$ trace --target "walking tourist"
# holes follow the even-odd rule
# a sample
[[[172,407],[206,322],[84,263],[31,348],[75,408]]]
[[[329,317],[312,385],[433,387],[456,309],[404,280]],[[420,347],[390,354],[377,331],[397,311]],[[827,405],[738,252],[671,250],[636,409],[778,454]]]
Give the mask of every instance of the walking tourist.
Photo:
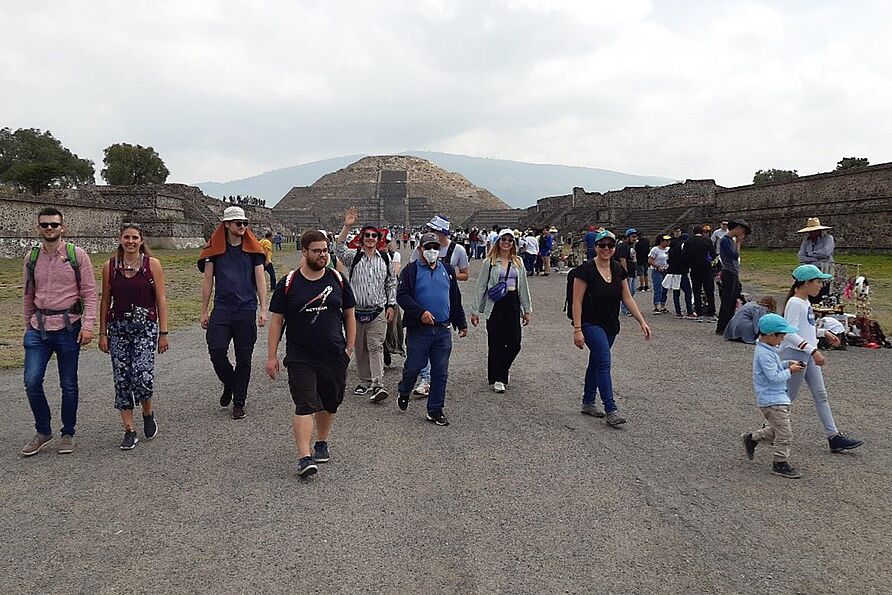
[[[683,249],[688,238],[688,234],[682,234],[680,228],[676,228],[675,233],[679,234],[671,239],[668,255],[668,267],[666,276],[663,281],[664,286],[672,291],[676,319],[696,319],[693,311],[691,285],[688,274],[689,266],[683,257]],[[681,314],[680,295],[683,291],[685,302],[685,314]]]
[[[124,433],[120,446],[121,450],[132,450],[139,441],[134,422],[134,407],[141,405],[144,437],[150,440],[157,435],[158,427],[155,418],[154,399],[155,352],[162,354],[168,350],[168,312],[163,270],[159,260],[153,257],[145,242],[141,227],[133,223],[125,223],[121,229],[117,252],[104,266],[102,272],[102,295],[100,304],[99,349],[111,355],[115,392],[115,408],[120,411]]]
[[[453,266],[440,260],[440,240],[436,234],[428,232],[423,235],[419,249],[421,258],[409,263],[402,271],[396,300],[404,311],[404,325],[406,329],[407,356],[398,390],[399,394],[398,405],[404,412],[408,407],[409,397],[419,373],[429,360],[431,367],[431,382],[427,405],[427,420],[444,427],[450,423],[443,412],[448,374],[448,365],[452,347],[451,327],[457,328],[459,337],[467,336],[467,325],[461,301],[461,295]]]
[[[550,261],[554,243],[554,238],[550,233],[548,228],[543,228],[539,240],[539,254],[541,261],[541,266],[540,273],[545,276],[549,276],[551,269],[551,265]]]
[[[710,237],[710,240],[717,255],[721,254],[720,253],[720,242],[723,237],[728,234],[729,228],[729,224],[727,220],[722,220],[720,228],[713,231]]]
[[[725,340],[742,342],[755,345],[759,332],[759,321],[761,317],[769,313],[776,313],[777,305],[775,298],[771,296],[764,296],[756,302],[749,302],[737,310],[725,329],[723,336]]]
[[[611,349],[616,336],[620,332],[619,315],[620,302],[624,303],[640,326],[646,340],[650,340],[650,330],[632,297],[628,286],[625,282],[626,271],[611,258],[616,245],[615,235],[605,230],[597,234],[596,248],[597,254],[596,258],[581,265],[582,269],[573,280],[572,299],[573,342],[580,349],[587,345],[590,353],[586,372],[582,402],[582,413],[598,417],[605,417],[609,425],[616,426],[626,423],[626,419],[620,415],[614,398],[611,374]],[[599,393],[604,406],[604,412],[596,405],[596,398]]]
[[[586,259],[591,260],[595,258],[596,252],[595,243],[595,239],[598,234],[596,227],[592,225],[588,229],[584,237],[586,248]]]
[[[498,241],[498,235],[499,225],[493,225],[491,231],[487,234],[484,254],[488,254],[492,248]]]
[[[711,243],[704,235],[703,226],[695,226],[692,230],[693,236],[686,241],[682,250],[682,258],[690,269],[690,278],[694,301],[694,310],[699,321],[717,322],[715,306],[715,290],[712,264],[715,259],[716,255]]]
[[[275,250],[280,251],[282,250],[283,237],[281,233],[277,231],[273,239],[273,243],[275,247]]]
[[[443,262],[452,266],[455,270],[456,280],[465,282],[469,276],[469,258],[463,247],[449,239],[449,221],[445,217],[438,215],[426,224],[426,230],[435,234],[440,244],[439,259]],[[431,372],[431,366],[429,361],[421,370],[419,384],[414,389],[413,394],[422,398],[427,396],[430,392]],[[410,262],[418,260],[421,250],[414,251],[410,256]]]
[[[392,261],[387,250],[378,250],[381,234],[379,229],[370,225],[363,226],[359,233],[360,242],[356,249],[348,249],[346,243],[347,235],[356,223],[357,209],[351,208],[345,212],[343,227],[335,242],[336,255],[348,269],[351,289],[356,300],[355,312],[356,322],[356,363],[360,384],[354,389],[353,394],[368,397],[370,402],[377,403],[387,399],[389,394],[383,386],[384,368],[384,344],[387,332],[387,324],[394,320],[396,303],[396,277],[393,271]]]
[[[720,244],[719,257],[722,263],[721,280],[721,304],[717,323],[716,334],[722,335],[737,307],[737,302],[741,293],[741,285],[739,281],[740,263],[740,250],[744,238],[750,234],[751,229],[748,223],[741,219],[734,219],[727,225],[728,231],[721,239]]]
[[[53,207],[46,207],[37,214],[37,231],[41,242],[25,255],[23,271],[24,300],[24,386],[35,422],[36,435],[20,450],[23,456],[32,456],[49,446],[53,439],[50,411],[43,384],[46,368],[54,352],[57,360],[61,393],[61,438],[57,447],[58,454],[69,454],[73,452],[79,393],[78,388],[78,367],[80,348],[92,341],[97,302],[96,283],[90,258],[84,250],[63,240],[65,229],[62,212]]]
[[[276,285],[276,279],[274,267],[272,261],[273,244],[272,243],[272,232],[268,231],[264,234],[264,239],[260,240],[259,242],[264,252],[265,258],[264,269],[268,274],[270,278],[270,290],[274,289]]]
[[[328,267],[329,249],[326,237],[317,231],[309,230],[301,235],[302,259],[299,267],[280,281],[275,289],[270,303],[271,321],[268,333],[267,374],[274,380],[280,370],[277,352],[284,328],[286,345],[283,363],[288,372],[289,389],[295,408],[292,420],[292,429],[298,456],[297,473],[302,476],[310,476],[318,471],[318,463],[328,462],[331,457],[328,443],[335,414],[344,397],[347,370],[356,337],[355,300],[350,286],[338,271]],[[316,440],[310,451],[315,426]]]
[[[209,242],[199,255],[199,268],[203,271],[202,298],[200,318],[201,326],[205,329],[210,359],[216,374],[224,386],[219,400],[221,408],[232,404],[232,418],[237,420],[246,417],[246,400],[250,380],[252,355],[257,336],[257,326],[263,327],[267,321],[266,282],[264,273],[265,253],[253,233],[248,228],[249,224],[242,207],[232,206],[225,210],[220,224],[213,233]],[[228,357],[229,343],[234,344],[236,362],[234,368]],[[214,307],[210,315],[208,309],[212,291],[214,295]]]
[[[641,236],[637,240],[634,245],[636,256],[638,283],[638,291],[650,291],[648,275],[648,256],[651,248],[649,239],[645,236]]]
[[[668,291],[663,285],[664,278],[668,269],[668,256],[671,237],[667,235],[659,236],[659,243],[651,249],[648,255],[648,263],[651,268],[653,291],[653,314],[657,315],[667,313],[665,306],[667,299]]]
[[[798,330],[777,314],[769,314],[762,317],[759,322],[759,338],[754,352],[753,365],[753,384],[757,404],[767,423],[762,429],[741,435],[747,459],[753,460],[756,447],[760,442],[770,442],[774,448],[772,474],[796,480],[802,474],[790,465],[789,461],[793,435],[790,416],[791,399],[786,386],[795,373],[800,378],[805,366],[797,360],[782,361],[779,355],[779,347],[787,334],[794,333]]]
[[[636,292],[637,284],[637,253],[634,248],[638,238],[636,228],[628,228],[621,240],[617,242],[615,253],[615,258],[627,272],[627,276],[626,281],[629,286],[630,293],[633,298]],[[620,309],[622,316],[631,316],[631,314],[625,306],[621,302]]]
[[[470,247],[470,252],[469,257],[473,259],[473,258],[477,258],[477,248],[479,241],[479,230],[474,226],[469,233]]]
[[[829,331],[817,328],[814,312],[808,298],[816,296],[820,291],[824,280],[830,278],[829,274],[822,273],[815,265],[806,264],[798,266],[793,272],[794,281],[788,293],[784,311],[784,318],[793,326],[798,328],[798,332],[787,334],[781,346],[781,358],[806,362],[805,374],[791,378],[788,382],[788,391],[791,400],[796,400],[804,379],[812,396],[816,412],[824,427],[831,451],[837,453],[856,448],[862,445],[863,441],[846,437],[838,432],[830,406],[821,368],[826,365],[826,358],[817,350],[818,337],[822,335],[832,348],[840,344],[839,338]]]
[[[394,317],[388,322],[384,348],[384,364],[386,368],[391,365],[393,353],[405,357],[404,338],[402,323],[402,311],[397,305],[394,309]],[[386,242],[386,247],[392,266],[392,273],[394,277],[398,281],[401,268],[401,251],[393,249],[393,238],[394,234],[388,232],[385,238]]]
[[[529,324],[532,308],[526,273],[522,262],[516,253],[516,241],[511,229],[503,229],[499,235],[499,242],[489,253],[481,268],[473,300],[471,323],[476,327],[482,314],[485,320],[488,338],[488,383],[496,393],[504,393],[508,384],[510,367],[521,349],[521,319],[524,326]]]

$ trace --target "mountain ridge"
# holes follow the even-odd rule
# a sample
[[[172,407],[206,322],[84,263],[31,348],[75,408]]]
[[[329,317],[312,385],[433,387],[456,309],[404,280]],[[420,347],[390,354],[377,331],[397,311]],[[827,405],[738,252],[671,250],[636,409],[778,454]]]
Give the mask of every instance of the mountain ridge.
[[[405,151],[394,155],[406,155],[426,159],[445,170],[459,173],[475,185],[486,189],[514,208],[524,208],[533,204],[537,199],[547,196],[569,194],[574,186],[584,187],[588,191],[604,192],[631,186],[656,186],[674,183],[674,179],[625,173],[605,169],[555,164],[541,164],[495,158],[479,157],[428,151]],[[368,155],[355,154],[334,157],[283,168],[228,182],[203,182],[195,184],[210,196],[249,195],[266,199],[269,206],[273,206],[295,186],[309,186],[322,177],[347,166]]]

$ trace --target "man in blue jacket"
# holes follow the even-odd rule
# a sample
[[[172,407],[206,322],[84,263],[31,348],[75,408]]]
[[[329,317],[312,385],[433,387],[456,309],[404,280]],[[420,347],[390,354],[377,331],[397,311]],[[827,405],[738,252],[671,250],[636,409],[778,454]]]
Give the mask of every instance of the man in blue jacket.
[[[448,364],[452,346],[451,326],[457,328],[460,337],[467,336],[467,325],[454,268],[439,259],[440,241],[435,233],[425,233],[421,238],[419,249],[421,257],[407,266],[401,273],[397,294],[397,302],[404,311],[403,324],[406,330],[407,357],[404,366],[402,379],[398,386],[398,405],[403,412],[407,409],[410,395],[419,373],[429,359],[431,365],[431,385],[427,405],[427,420],[444,427],[449,423],[443,411],[448,373]]]

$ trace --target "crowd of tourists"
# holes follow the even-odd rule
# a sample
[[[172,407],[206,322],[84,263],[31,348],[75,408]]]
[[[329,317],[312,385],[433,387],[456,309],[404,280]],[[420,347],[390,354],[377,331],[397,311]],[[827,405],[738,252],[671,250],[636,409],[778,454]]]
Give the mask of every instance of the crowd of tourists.
[[[426,398],[425,419],[437,426],[447,426],[446,397],[454,331],[461,338],[484,320],[487,336],[487,383],[495,393],[509,392],[511,368],[521,349],[523,328],[531,323],[533,306],[528,279],[537,273],[549,274],[552,252],[558,249],[554,228],[521,231],[508,229],[453,231],[447,218],[437,215],[420,232],[390,231],[359,222],[356,209],[347,209],[338,236],[311,229],[300,236],[301,259],[298,268],[277,279],[272,263],[275,238],[270,231],[258,241],[241,206],[229,206],[196,263],[202,274],[200,324],[205,331],[209,360],[222,386],[219,401],[235,421],[245,418],[258,327],[267,327],[269,345],[264,370],[274,380],[284,365],[294,408],[292,423],[300,476],[312,475],[332,457],[329,444],[334,419],[346,393],[347,369],[354,359],[359,382],[352,393],[378,405],[391,397],[383,375],[394,354],[406,357],[396,391],[398,410],[407,412],[413,397]],[[747,457],[752,458],[759,442],[774,443],[773,473],[787,477],[800,476],[790,462],[789,406],[805,381],[833,452],[852,450],[863,442],[842,435],[835,426],[821,370],[827,362],[817,348],[819,335],[832,346],[840,339],[816,324],[812,303],[830,275],[818,266],[832,259],[832,239],[819,221],[810,219],[793,283],[780,317],[775,302],[767,297],[741,308],[740,251],[752,227],[743,219],[733,219],[714,231],[704,224],[657,237],[653,246],[632,227],[618,237],[608,230],[591,227],[584,236],[587,260],[568,273],[566,305],[575,347],[590,351],[581,395],[581,412],[616,426],[626,423],[613,392],[611,351],[623,316],[634,319],[646,341],[652,331],[634,299],[636,291],[653,291],[653,316],[665,314],[670,289],[676,318],[715,323],[718,335],[733,329],[746,342],[756,342],[752,383],[767,426],[742,437]],[[117,250],[102,268],[100,300],[89,254],[65,240],[63,213],[49,206],[37,214],[40,242],[24,259],[25,387],[38,432],[20,453],[32,457],[53,442],[50,411],[43,387],[44,372],[53,353],[58,361],[62,399],[59,454],[73,453],[78,401],[78,362],[80,347],[91,341],[98,313],[100,349],[111,358],[117,408],[124,432],[119,448],[130,451],[140,442],[133,411],[141,407],[144,439],[153,439],[159,432],[153,399],[155,355],[168,351],[168,311],[163,267],[149,250],[140,224],[122,224]],[[471,313],[466,317],[459,282],[469,280],[470,262],[483,246],[482,262],[476,282],[469,283]],[[411,253],[404,267],[399,247],[407,243]],[[716,314],[715,279],[719,284],[720,306]],[[278,349],[284,339],[284,358],[280,363]],[[267,275],[273,295],[267,301]]]

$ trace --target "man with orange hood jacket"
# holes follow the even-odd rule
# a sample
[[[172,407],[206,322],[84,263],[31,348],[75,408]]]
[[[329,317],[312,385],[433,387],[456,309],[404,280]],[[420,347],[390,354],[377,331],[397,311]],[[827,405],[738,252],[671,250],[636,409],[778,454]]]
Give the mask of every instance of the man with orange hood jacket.
[[[248,221],[242,207],[232,206],[225,209],[221,223],[200,255],[198,266],[203,272],[201,314],[201,326],[205,329],[210,358],[217,376],[224,385],[219,404],[226,408],[233,402],[232,419],[245,418],[245,405],[250,378],[252,355],[257,336],[257,309],[260,305],[259,326],[264,326],[267,319],[266,283],[264,270],[265,254],[257,239],[248,228]],[[234,367],[228,359],[229,342],[234,343],[236,363]],[[209,316],[208,309],[211,291],[214,291],[214,307]]]

